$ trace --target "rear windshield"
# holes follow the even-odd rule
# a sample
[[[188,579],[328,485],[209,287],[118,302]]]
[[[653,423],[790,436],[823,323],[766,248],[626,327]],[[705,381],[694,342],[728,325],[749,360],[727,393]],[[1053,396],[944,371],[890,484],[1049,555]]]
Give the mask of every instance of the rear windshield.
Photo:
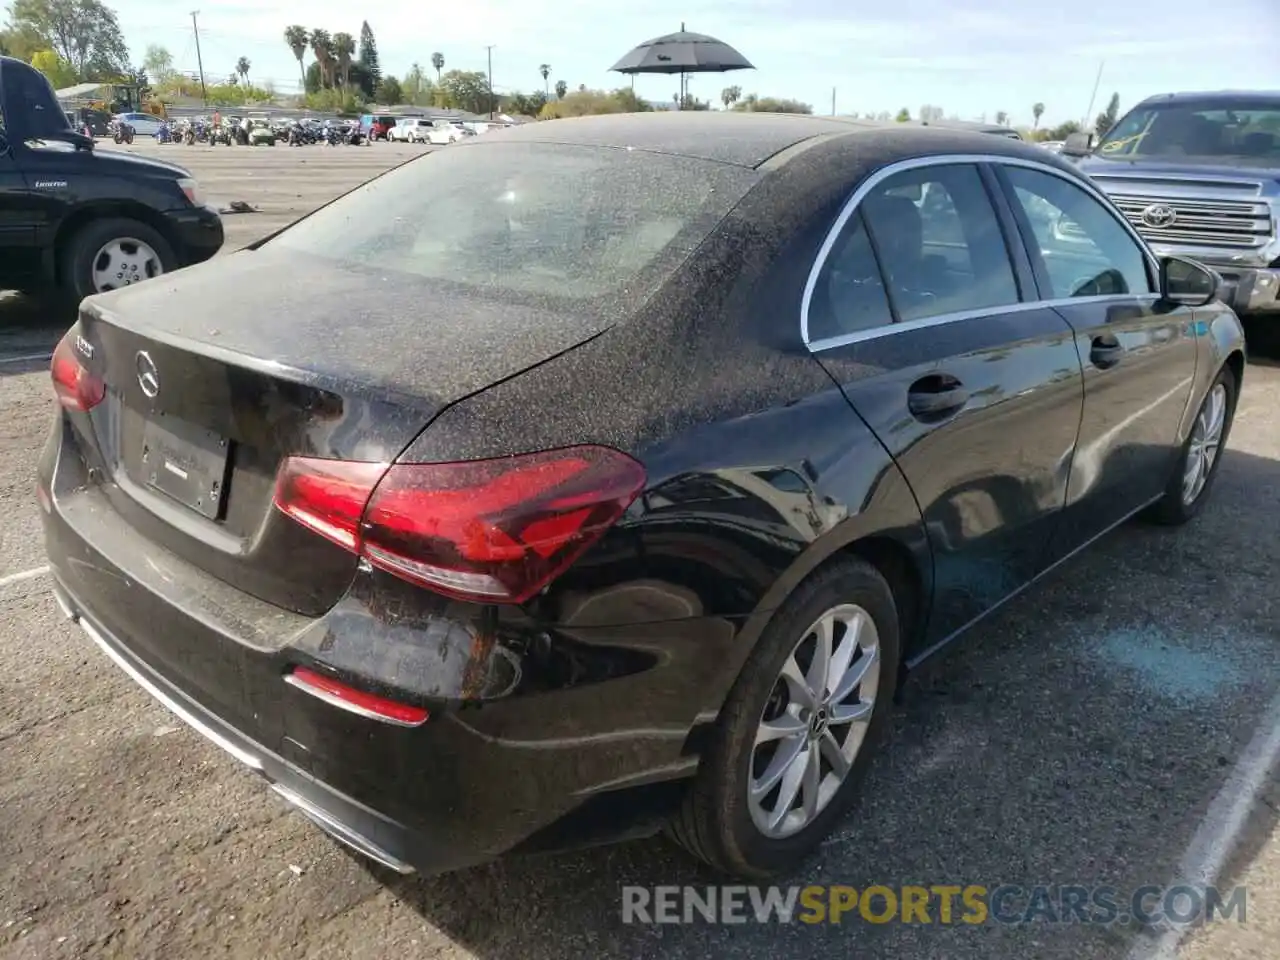
[[[644,294],[668,277],[758,178],[747,169],[712,162],[629,150],[516,141],[452,146],[390,171],[278,235],[270,244],[360,267],[497,292],[572,299]]]
[[[1220,162],[1280,163],[1280,104],[1274,102],[1242,100],[1154,104],[1135,108],[1099,143],[1098,156],[1111,159],[1160,158],[1164,159],[1187,158],[1211,159]]]

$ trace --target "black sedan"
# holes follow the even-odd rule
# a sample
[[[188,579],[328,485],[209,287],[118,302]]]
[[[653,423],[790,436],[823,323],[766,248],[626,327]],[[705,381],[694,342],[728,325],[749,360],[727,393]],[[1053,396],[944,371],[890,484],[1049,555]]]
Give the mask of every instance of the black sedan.
[[[1217,276],[1186,260],[1158,260],[1091,182],[1037,147],[989,135],[810,118],[692,112],[564,120],[499,131],[403,165],[253,247],[166,279],[87,299],[52,362],[60,413],[41,462],[38,492],[58,600],[108,656],[151,693],[340,840],[399,870],[449,870],[511,853],[550,850],[666,830],[716,868],[750,878],[793,867],[846,812],[903,675],[1110,528],[1141,512],[1166,523],[1188,522],[1207,501],[1245,370],[1241,324],[1215,297]],[[287,304],[273,296],[282,276],[294,280]]]

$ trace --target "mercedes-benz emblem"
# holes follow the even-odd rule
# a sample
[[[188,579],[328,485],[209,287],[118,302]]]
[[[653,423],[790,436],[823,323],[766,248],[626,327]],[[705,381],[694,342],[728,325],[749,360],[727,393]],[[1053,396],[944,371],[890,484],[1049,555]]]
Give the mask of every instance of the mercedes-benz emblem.
[[[147,398],[155,398],[159,392],[160,384],[157,367],[147,351],[138,351],[135,358],[135,364],[139,386]]]
[[[1141,217],[1144,224],[1153,228],[1165,228],[1173,225],[1177,219],[1177,213],[1173,207],[1166,204],[1155,203],[1149,205],[1142,210]]]

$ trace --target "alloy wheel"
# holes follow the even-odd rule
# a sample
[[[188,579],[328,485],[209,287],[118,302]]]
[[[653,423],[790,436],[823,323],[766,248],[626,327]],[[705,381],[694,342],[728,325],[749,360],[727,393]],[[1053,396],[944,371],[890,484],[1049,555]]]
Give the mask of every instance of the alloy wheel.
[[[1214,464],[1218,456],[1226,421],[1228,398],[1226,386],[1219,381],[1213,387],[1203,404],[1193,427],[1189,443],[1183,479],[1183,504],[1190,506],[1198,499],[1206,486]]]
[[[869,613],[858,605],[844,604],[826,611],[806,630],[785,661],[757,727],[748,774],[748,805],[754,825],[766,836],[775,840],[791,836],[806,828],[831,801],[847,777],[869,728],[881,674],[878,630]]]
[[[94,291],[100,293],[153,278],[163,273],[163,267],[159,256],[151,246],[139,240],[125,237],[113,239],[102,246],[92,261],[92,279]]]

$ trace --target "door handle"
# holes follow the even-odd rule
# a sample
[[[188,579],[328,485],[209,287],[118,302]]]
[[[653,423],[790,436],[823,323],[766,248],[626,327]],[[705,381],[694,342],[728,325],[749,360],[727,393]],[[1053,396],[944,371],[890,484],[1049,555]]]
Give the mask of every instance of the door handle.
[[[941,417],[959,410],[966,404],[969,398],[969,393],[957,379],[944,375],[931,375],[913,383],[908,392],[908,407],[913,416],[920,418],[934,418]]]
[[[1109,337],[1095,337],[1091,343],[1090,362],[1099,368],[1106,369],[1112,367],[1119,363],[1125,353],[1125,349],[1116,339]]]

